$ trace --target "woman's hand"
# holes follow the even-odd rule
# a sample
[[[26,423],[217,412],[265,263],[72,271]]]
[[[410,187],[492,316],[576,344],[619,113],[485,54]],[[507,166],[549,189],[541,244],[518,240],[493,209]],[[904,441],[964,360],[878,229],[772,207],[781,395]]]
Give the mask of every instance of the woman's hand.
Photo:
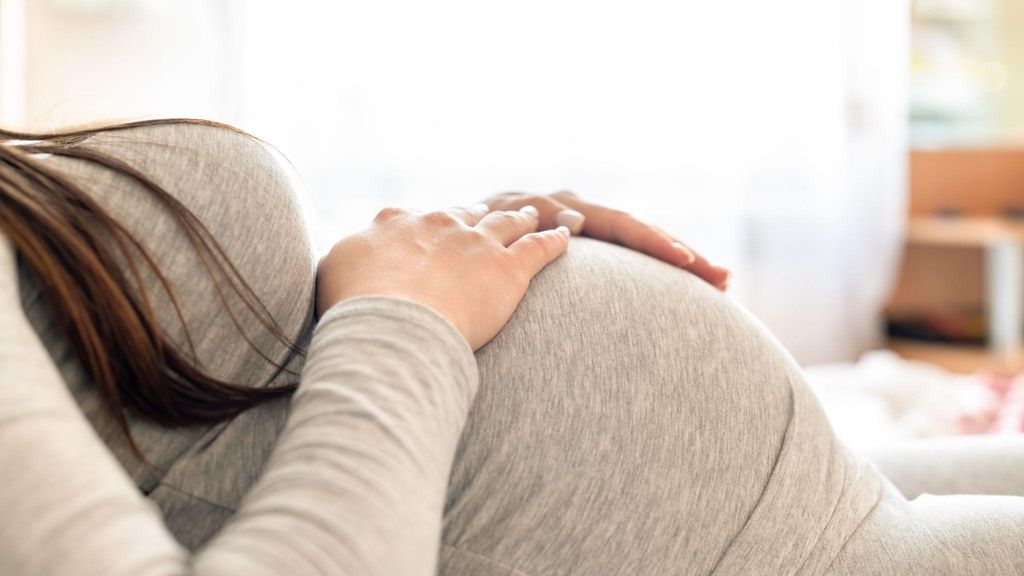
[[[360,296],[379,295],[402,297],[431,307],[451,322],[463,335],[474,350],[484,345],[503,327],[524,295],[531,280],[541,269],[564,252],[568,245],[569,230],[564,227],[538,232],[538,209],[525,205],[518,210],[490,212],[486,205],[481,204],[470,208],[457,208],[423,214],[392,208],[382,210],[368,228],[338,242],[319,264],[317,274],[317,310],[320,315],[339,302]]]
[[[624,212],[584,201],[571,192],[563,191],[548,195],[537,195],[514,192],[499,194],[485,200],[492,210],[513,210],[526,205],[538,207],[541,231],[565,225],[574,234],[580,234],[604,241],[616,243],[688,270],[723,291],[727,288],[731,273],[727,269],[710,264],[707,260],[680,241],[657,227],[643,222]]]

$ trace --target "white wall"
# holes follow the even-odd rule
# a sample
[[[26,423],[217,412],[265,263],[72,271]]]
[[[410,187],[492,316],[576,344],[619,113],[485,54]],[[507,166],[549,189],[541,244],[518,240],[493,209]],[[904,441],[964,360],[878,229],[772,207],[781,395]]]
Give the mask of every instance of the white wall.
[[[469,0],[344,0],[26,0],[27,61],[25,123],[34,129],[149,116],[200,116],[232,122],[278,145],[307,181],[314,232],[322,246],[367,221],[386,204],[425,208],[473,202],[500,190],[568,188],[637,213],[667,228],[736,272],[734,294],[757,314],[803,362],[850,359],[878,342],[877,314],[892,274],[900,239],[904,193],[907,0],[695,0],[600,3],[587,0],[521,0],[512,4]]]
[[[218,0],[27,0],[26,5],[26,32],[27,66],[24,124],[34,129],[47,129],[87,122],[137,118],[157,115],[232,118],[229,103],[232,66],[226,64],[228,38],[222,34],[225,2]]]
[[[11,127],[21,126],[24,120],[25,104],[25,82],[26,78],[25,61],[25,29],[24,0],[0,0],[0,125]]]

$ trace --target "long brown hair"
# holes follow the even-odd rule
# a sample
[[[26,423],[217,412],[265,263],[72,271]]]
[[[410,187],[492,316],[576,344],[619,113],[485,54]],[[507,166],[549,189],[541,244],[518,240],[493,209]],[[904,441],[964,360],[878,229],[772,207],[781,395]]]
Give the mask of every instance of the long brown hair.
[[[153,125],[191,123],[238,129],[206,121],[177,119],[131,123],[42,135],[0,130],[0,229],[41,281],[44,297],[70,340],[75,353],[114,418],[129,439],[126,410],[167,427],[223,421],[259,403],[291,393],[295,385],[256,387],[218,380],[198,369],[196,351],[170,284],[140,241],[89,196],[79,185],[32,155],[43,153],[87,161],[133,180],[161,203],[187,237],[210,276],[233,322],[253,348],[280,371],[284,365],[271,359],[246,336],[225,298],[236,296],[267,331],[297,354],[302,352],[290,341],[199,219],[166,190],[129,164],[75,144],[99,132]],[[166,293],[184,330],[187,346],[181,351],[161,331],[142,278],[147,268],[157,280],[158,288]]]

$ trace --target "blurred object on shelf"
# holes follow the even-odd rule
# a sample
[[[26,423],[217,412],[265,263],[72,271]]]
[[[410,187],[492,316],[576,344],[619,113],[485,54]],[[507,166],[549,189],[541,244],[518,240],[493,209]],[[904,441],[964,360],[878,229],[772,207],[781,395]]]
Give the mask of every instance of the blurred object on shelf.
[[[979,345],[986,345],[988,341],[988,327],[984,309],[975,307],[968,309],[935,309],[919,312],[899,312],[890,314],[887,320],[887,335],[891,338],[907,338],[925,342]]]
[[[1004,213],[1005,217],[1016,222],[1017,221],[1024,222],[1024,204],[1016,204],[1005,208]]]

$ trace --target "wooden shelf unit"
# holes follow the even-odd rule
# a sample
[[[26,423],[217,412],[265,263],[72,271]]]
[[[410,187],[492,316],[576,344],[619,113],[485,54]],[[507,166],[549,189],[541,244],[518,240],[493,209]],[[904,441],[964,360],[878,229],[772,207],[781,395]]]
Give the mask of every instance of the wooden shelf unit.
[[[947,370],[960,373],[971,373],[981,369],[1005,373],[1018,373],[1024,371],[1024,347],[1018,348],[1005,356],[993,352],[985,346],[978,346],[932,343],[906,339],[889,339],[888,347],[902,357],[911,360],[922,361],[941,366]]]
[[[957,372],[970,372],[981,369],[1024,372],[1024,221],[1008,218],[1004,214],[1024,208],[1024,149],[913,151],[910,157],[911,190],[909,218],[906,237],[907,249],[899,284],[890,302],[889,310],[925,310],[946,305],[953,307],[985,307],[990,346],[938,344],[906,340],[892,340],[889,347],[905,358],[927,361]]]
[[[1024,243],[1024,221],[1016,221],[1001,217],[979,216],[958,217],[917,215],[910,217],[907,230],[907,243],[918,245],[985,248],[1005,242]]]

